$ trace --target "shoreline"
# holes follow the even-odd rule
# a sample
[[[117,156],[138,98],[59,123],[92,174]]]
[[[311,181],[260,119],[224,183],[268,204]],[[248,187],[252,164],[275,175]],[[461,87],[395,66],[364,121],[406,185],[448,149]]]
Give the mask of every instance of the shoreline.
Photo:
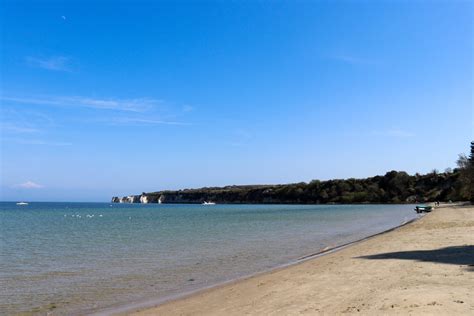
[[[210,291],[235,284],[282,270],[299,265],[307,261],[314,260],[330,254],[335,253],[377,237],[386,234],[423,219],[428,213],[401,223],[401,224],[359,239],[331,247],[327,247],[319,251],[301,256],[293,260],[262,271],[257,272],[221,282],[204,287],[175,294],[170,295],[156,299],[150,299],[139,302],[131,303],[121,306],[111,307],[89,314],[94,316],[115,315],[127,315],[144,310],[152,309],[164,305],[192,297]]]
[[[462,213],[461,222],[468,214],[470,220],[465,225],[469,230],[459,234],[458,239],[467,241],[467,248],[474,241],[470,234],[474,232],[474,208],[469,206],[451,205],[443,205],[431,213],[383,232],[353,242],[320,252],[301,257],[298,261],[249,276],[215,285],[160,302],[155,301],[155,306],[150,301],[148,306],[129,305],[122,308],[100,312],[99,314],[133,314],[137,315],[178,314],[186,315],[197,314],[259,314],[263,313],[292,314],[304,311],[315,313],[326,313],[338,314],[348,312],[364,311],[373,313],[442,312],[444,304],[431,301],[425,304],[413,303],[400,310],[401,302],[387,305],[386,301],[401,299],[397,296],[386,295],[383,300],[370,303],[373,299],[373,293],[366,293],[385,286],[384,278],[393,280],[395,273],[379,266],[391,261],[380,259],[379,265],[374,265],[372,260],[364,257],[368,249],[380,252],[381,248],[392,248],[422,246],[415,243],[400,243],[397,237],[403,239],[404,235],[422,232],[432,226],[441,225],[439,218],[449,218],[451,213]],[[454,306],[445,307],[445,312],[454,312],[458,314],[466,314],[474,311],[474,303],[467,296],[474,288],[474,279],[472,275],[467,275],[472,281],[468,287],[458,280],[460,291],[453,290],[451,295],[460,295],[463,299],[453,300]],[[359,297],[357,302],[367,300],[356,308],[347,303],[348,299],[358,296],[359,291],[355,288],[360,288],[360,292],[367,294],[367,297]],[[346,261],[351,261],[359,266],[360,270],[341,272],[335,272],[336,267],[347,271]],[[420,300],[422,296],[436,296],[429,292],[419,296],[403,296],[403,301]],[[356,282],[353,289],[346,283],[353,277],[365,279],[366,283]],[[364,268],[381,275],[381,279],[373,279],[372,274],[364,273]],[[409,265],[413,270],[413,262],[399,258],[399,265]],[[421,275],[412,273],[405,276],[408,282],[410,278],[417,279]],[[320,307],[315,307],[314,296],[321,296]],[[326,283],[327,287],[320,283],[313,279],[320,279]],[[452,230],[460,230],[453,221]],[[390,263],[393,269],[401,269],[396,265]],[[440,266],[430,267],[439,272]],[[318,291],[304,290],[305,286]],[[310,296],[312,299],[301,300],[305,296]],[[467,273],[472,272],[469,264]],[[373,288],[373,283],[380,283]],[[445,273],[444,280],[449,277]],[[301,278],[303,282],[295,282]],[[450,269],[454,266],[445,265]],[[435,292],[442,296],[446,294]],[[406,286],[406,290],[413,290]],[[410,286],[416,287],[416,283]],[[466,293],[460,293],[467,289]],[[462,280],[466,281],[466,276]]]

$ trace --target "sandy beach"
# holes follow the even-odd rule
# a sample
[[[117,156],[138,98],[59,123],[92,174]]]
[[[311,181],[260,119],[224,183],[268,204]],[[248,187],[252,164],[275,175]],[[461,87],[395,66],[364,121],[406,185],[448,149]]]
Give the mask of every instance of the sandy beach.
[[[390,232],[369,239],[332,253],[281,269],[207,290],[151,308],[135,311],[133,315],[240,315],[351,314],[359,313],[363,314],[458,315],[474,315],[474,240],[474,206],[461,206],[443,205],[419,220]]]

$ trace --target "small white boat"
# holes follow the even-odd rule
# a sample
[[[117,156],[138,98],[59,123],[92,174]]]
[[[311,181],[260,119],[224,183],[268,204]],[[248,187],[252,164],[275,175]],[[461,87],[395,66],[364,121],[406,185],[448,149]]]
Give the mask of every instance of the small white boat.
[[[205,201],[201,204],[204,205],[214,205],[217,203],[213,202],[208,201],[210,202]]]
[[[25,206],[29,204],[26,202],[19,202],[17,203],[16,204],[16,205],[23,206]]]

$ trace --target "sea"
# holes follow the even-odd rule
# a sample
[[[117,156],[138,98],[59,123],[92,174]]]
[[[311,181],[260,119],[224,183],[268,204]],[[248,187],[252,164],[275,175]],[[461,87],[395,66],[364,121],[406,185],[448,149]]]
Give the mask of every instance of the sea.
[[[13,202],[0,202],[0,311],[1,315],[34,314],[67,315],[100,313],[107,314],[133,306],[155,304],[187,293],[297,262],[302,258],[318,252],[327,247],[333,247],[355,241],[400,225],[417,217],[412,205],[227,205],[60,203],[32,202],[25,206],[20,206]]]

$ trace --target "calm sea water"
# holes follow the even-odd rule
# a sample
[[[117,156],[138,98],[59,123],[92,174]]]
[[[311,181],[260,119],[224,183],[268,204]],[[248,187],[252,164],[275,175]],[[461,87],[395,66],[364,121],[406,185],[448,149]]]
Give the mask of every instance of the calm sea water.
[[[269,269],[296,260],[302,256],[316,252],[327,246],[333,246],[358,239],[391,228],[417,216],[410,205],[349,205],[345,206],[283,205],[217,205],[213,206],[183,205],[83,203],[31,203],[27,206],[18,206],[14,203],[1,202],[0,207],[0,280],[3,288],[0,294],[0,310],[2,314],[14,314],[24,312],[62,314],[87,313],[130,303],[163,298]]]

